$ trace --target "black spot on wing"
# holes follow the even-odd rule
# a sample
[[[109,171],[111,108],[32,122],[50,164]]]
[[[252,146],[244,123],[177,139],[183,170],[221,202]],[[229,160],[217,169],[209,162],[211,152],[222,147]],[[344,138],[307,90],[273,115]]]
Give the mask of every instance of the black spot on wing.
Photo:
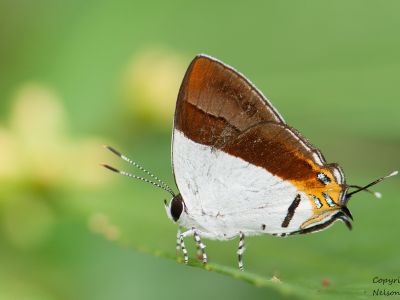
[[[301,198],[299,194],[298,194],[288,209],[288,212],[281,226],[281,227],[285,228],[288,227],[289,224],[294,215],[296,209],[300,203]]]

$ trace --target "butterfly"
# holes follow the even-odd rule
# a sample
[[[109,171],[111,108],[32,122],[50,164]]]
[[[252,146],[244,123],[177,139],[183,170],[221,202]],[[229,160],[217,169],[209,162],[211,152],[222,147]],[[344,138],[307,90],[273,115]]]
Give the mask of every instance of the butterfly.
[[[312,145],[295,129],[287,125],[283,118],[264,95],[243,75],[231,67],[212,57],[201,54],[194,58],[187,70],[179,91],[174,118],[172,145],[172,166],[175,181],[180,193],[176,194],[163,182],[109,146],[105,147],[155,178],[160,184],[116,169],[105,164],[101,165],[115,172],[144,180],[166,190],[173,196],[169,204],[164,200],[165,208],[169,219],[178,224],[177,255],[181,247],[187,265],[188,257],[184,242],[185,237],[193,235],[198,246],[198,253],[206,265],[207,257],[201,238],[228,240],[239,237],[238,259],[240,270],[244,271],[242,261],[244,237],[265,234],[283,237],[320,231],[327,228],[337,221],[341,221],[351,230],[353,217],[347,206],[351,196],[363,190],[380,197],[380,193],[373,193],[368,188],[385,179],[398,173],[394,172],[363,187],[346,184],[344,173],[338,164],[326,162],[321,152]],[[349,188],[357,188],[352,192],[348,192]],[[189,229],[181,234],[181,228]]]

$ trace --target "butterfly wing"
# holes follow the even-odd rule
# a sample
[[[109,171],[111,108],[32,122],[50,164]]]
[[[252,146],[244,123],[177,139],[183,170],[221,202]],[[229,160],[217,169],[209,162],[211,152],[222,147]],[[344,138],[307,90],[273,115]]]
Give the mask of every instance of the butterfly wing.
[[[296,232],[326,223],[341,211],[344,195],[347,189],[343,173],[338,165],[326,163],[320,151],[316,149],[298,132],[287,125],[281,116],[260,91],[244,76],[232,68],[213,58],[200,54],[191,63],[186,73],[179,92],[175,114],[172,159],[175,180],[183,198],[187,209],[195,219],[205,215],[223,218],[227,231],[233,227],[249,234],[261,232],[272,233]],[[213,228],[203,228],[209,231]]]

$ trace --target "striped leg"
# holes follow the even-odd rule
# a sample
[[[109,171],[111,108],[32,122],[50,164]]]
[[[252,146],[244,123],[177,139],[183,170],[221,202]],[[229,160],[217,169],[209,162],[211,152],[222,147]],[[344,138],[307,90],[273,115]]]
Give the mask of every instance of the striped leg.
[[[205,247],[206,247],[201,241],[201,240],[194,227],[192,227],[192,230],[196,241],[198,245],[198,247],[200,247],[202,251],[203,263],[204,266],[207,262],[207,254],[205,252]],[[198,256],[199,254],[199,248],[198,250]]]
[[[243,246],[244,242],[244,236],[242,232],[240,230],[240,233],[239,248],[237,252],[238,256],[239,263],[239,267],[241,271],[244,271],[243,266],[242,259],[242,255],[245,249]]]
[[[186,266],[188,263],[188,258],[187,251],[185,247],[185,245],[183,239],[184,237],[189,236],[193,234],[192,230],[190,230],[185,232],[181,234],[180,235],[180,244],[184,255],[185,261]]]
[[[196,236],[194,236],[195,241],[196,245],[197,253],[197,259],[201,260],[203,257],[201,250],[201,249],[198,243],[197,244]]]
[[[177,238],[177,242],[176,249],[177,257],[179,254],[180,247],[181,241],[180,242],[181,231],[181,226],[179,226],[178,229]]]
[[[188,258],[187,251],[185,247],[183,239],[183,235],[181,235],[180,238],[181,247],[184,255],[185,263],[187,266],[188,262]]]

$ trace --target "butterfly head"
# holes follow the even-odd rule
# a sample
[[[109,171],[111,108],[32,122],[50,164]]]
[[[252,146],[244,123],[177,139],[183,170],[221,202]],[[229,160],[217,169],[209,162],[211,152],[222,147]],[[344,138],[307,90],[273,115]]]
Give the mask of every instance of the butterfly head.
[[[171,199],[169,206],[168,205],[166,201],[164,199],[166,211],[169,218],[170,219],[175,223],[178,221],[181,215],[185,208],[185,204],[181,195],[182,194],[178,194]]]

